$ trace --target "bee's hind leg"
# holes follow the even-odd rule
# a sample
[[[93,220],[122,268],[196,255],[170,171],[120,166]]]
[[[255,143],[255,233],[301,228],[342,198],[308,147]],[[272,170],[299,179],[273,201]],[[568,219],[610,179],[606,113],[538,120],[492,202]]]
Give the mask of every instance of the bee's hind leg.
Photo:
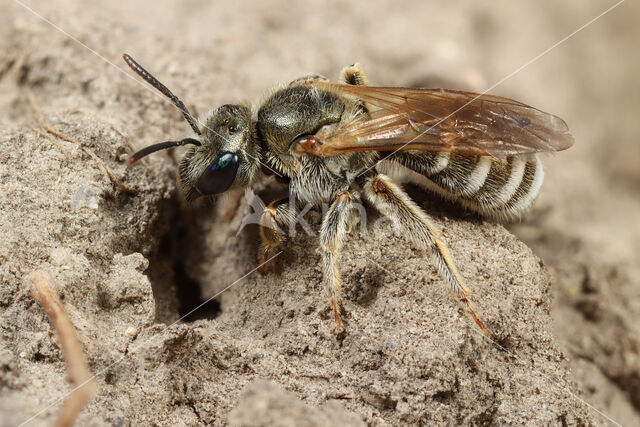
[[[260,252],[260,262],[263,263],[275,256],[286,240],[286,234],[295,216],[295,211],[289,204],[289,198],[286,197],[275,201],[266,206],[260,220],[260,235],[261,239]],[[275,271],[278,264],[275,259],[263,265],[257,269],[259,274],[266,274]]]
[[[370,86],[370,79],[364,71],[362,67],[359,63],[355,63],[342,69],[340,74],[341,76],[340,80],[343,83],[351,85],[364,86]]]
[[[407,237],[423,250],[430,251],[440,274],[456,293],[459,299],[466,307],[476,323],[481,329],[485,335],[490,336],[490,332],[476,314],[469,299],[470,292],[466,287],[462,277],[458,271],[439,231],[423,210],[419,208],[403,190],[388,177],[382,174],[378,174],[366,179],[363,187],[365,198],[382,213],[390,218],[404,233]]]
[[[340,314],[341,298],[341,279],[339,265],[339,259],[346,235],[353,222],[355,210],[351,209],[353,201],[358,198],[357,194],[347,191],[343,191],[331,205],[322,223],[320,235],[320,242],[322,254],[323,268],[323,274],[329,298],[329,303],[333,311],[335,322],[335,331],[341,330],[343,325]]]

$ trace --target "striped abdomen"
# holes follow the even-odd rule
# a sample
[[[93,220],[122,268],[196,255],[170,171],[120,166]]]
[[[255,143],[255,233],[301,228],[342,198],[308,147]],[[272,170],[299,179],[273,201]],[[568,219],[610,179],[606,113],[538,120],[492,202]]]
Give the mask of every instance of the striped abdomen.
[[[437,193],[485,216],[502,219],[517,217],[529,207],[538,194],[544,175],[541,163],[537,155],[527,159],[512,157],[502,160],[487,156],[465,156],[457,154],[409,151],[399,151],[394,154],[391,161],[386,161],[380,171],[393,173],[399,169],[404,171],[405,179]],[[394,168],[392,164],[400,166]]]

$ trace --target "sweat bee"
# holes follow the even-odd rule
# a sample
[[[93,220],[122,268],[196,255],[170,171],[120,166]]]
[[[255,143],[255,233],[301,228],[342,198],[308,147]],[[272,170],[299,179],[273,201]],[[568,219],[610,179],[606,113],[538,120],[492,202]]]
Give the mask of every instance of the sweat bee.
[[[410,241],[430,254],[441,276],[453,289],[484,334],[491,334],[473,310],[467,289],[441,234],[430,218],[388,174],[395,169],[402,169],[413,182],[485,217],[499,219],[518,217],[529,207],[539,192],[543,179],[543,170],[538,153],[565,150],[574,143],[567,126],[562,119],[516,101],[496,96],[444,89],[418,89],[370,86],[368,78],[358,63],[344,68],[341,73],[341,83],[334,83],[319,75],[305,76],[272,93],[255,112],[245,105],[223,105],[196,122],[183,103],[168,89],[126,53],[123,59],[136,73],[170,99],[181,111],[194,132],[194,136],[149,146],[130,156],[129,164],[157,150],[184,145],[193,145],[180,162],[179,179],[188,199],[219,194],[235,188],[252,187],[268,168],[286,179],[298,203],[330,206],[322,221],[320,239],[324,278],[337,329],[342,328],[341,299],[340,252],[354,212],[349,206],[364,200],[391,219]],[[289,199],[282,199],[269,204],[262,214],[260,225],[263,261],[269,259],[287,238],[277,230],[288,228],[292,219]]]

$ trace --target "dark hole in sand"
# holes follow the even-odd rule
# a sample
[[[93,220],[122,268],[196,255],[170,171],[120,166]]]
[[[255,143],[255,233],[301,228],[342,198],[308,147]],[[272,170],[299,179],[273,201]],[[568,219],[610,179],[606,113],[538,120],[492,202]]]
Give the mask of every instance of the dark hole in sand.
[[[217,317],[221,311],[220,303],[215,299],[205,300],[202,295],[200,283],[189,276],[182,261],[177,261],[173,268],[176,286],[176,295],[179,303],[178,310],[179,315],[184,322],[191,322],[202,319],[211,319]]]
[[[197,260],[188,258],[203,251],[193,250],[193,245],[197,247],[205,243],[194,237],[203,235],[203,222],[204,213],[196,209],[195,213],[183,207],[177,200],[171,198],[161,211],[167,216],[159,220],[156,228],[161,236],[157,252],[150,259],[149,277],[152,283],[156,305],[156,320],[162,323],[170,323],[177,319],[188,323],[203,319],[214,319],[221,313],[221,304],[217,299],[207,300],[202,293],[203,284],[197,279],[197,275],[189,270],[190,266],[198,265]]]

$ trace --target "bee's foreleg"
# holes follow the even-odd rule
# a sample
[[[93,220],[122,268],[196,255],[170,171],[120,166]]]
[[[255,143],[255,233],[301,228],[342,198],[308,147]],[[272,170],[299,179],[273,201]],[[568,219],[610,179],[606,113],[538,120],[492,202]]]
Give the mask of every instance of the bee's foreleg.
[[[340,316],[341,294],[341,281],[339,265],[339,258],[345,237],[352,222],[353,216],[355,212],[351,207],[352,202],[357,196],[353,193],[349,191],[343,191],[332,204],[327,213],[322,223],[320,235],[320,242],[322,253],[324,278],[327,288],[329,298],[329,302],[333,312],[337,330],[342,329],[342,321]]]
[[[491,335],[490,331],[485,327],[483,323],[473,310],[473,305],[469,299],[470,292],[466,287],[463,279],[456,267],[441,233],[422,209],[396,184],[388,177],[382,174],[378,174],[366,180],[364,186],[364,194],[367,200],[383,214],[389,217],[403,232],[412,242],[422,249],[430,251],[440,274],[455,291],[460,301],[464,303],[476,323],[481,329],[485,335]]]
[[[227,208],[224,214],[224,222],[230,222],[234,217],[237,211],[238,206],[241,199],[243,195],[243,191],[240,189],[230,190],[230,196],[227,202]]]
[[[265,208],[260,220],[260,235],[261,239],[260,252],[260,262],[263,263],[276,255],[283,242],[286,241],[286,234],[295,216],[295,210],[290,206],[288,197],[274,201]],[[258,273],[263,274],[274,272],[277,265],[277,261],[273,260],[258,268]]]

